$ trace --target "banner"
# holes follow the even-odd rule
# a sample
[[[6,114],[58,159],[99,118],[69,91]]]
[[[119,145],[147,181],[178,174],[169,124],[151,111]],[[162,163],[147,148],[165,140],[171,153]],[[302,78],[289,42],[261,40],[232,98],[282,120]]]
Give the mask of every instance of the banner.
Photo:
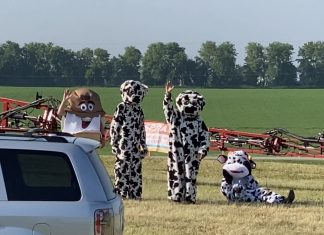
[[[150,121],[145,121],[146,138],[146,142],[148,149],[148,151],[160,152],[167,153],[169,149],[169,125],[166,123]]]

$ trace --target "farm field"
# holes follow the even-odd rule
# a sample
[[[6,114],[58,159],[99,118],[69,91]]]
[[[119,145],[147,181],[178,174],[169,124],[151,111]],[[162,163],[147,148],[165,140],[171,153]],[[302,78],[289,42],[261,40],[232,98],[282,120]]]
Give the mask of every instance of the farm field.
[[[205,98],[207,103],[203,112],[203,116],[208,127],[213,127],[262,133],[274,128],[280,127],[285,128],[294,133],[301,135],[316,135],[320,132],[324,131],[324,89],[197,89]],[[37,90],[43,97],[52,96],[61,99],[65,88],[61,87],[0,87],[0,96],[5,97],[30,101],[34,101]],[[144,98],[143,107],[146,119],[153,120],[164,121],[162,106],[162,101],[164,93],[164,88],[150,88],[148,95]],[[115,87],[112,88],[92,87],[101,97],[104,109],[109,114],[113,114],[116,106],[121,100],[119,88]],[[177,94],[185,89],[176,88],[173,93],[174,99]]]
[[[125,216],[126,222],[125,235],[135,235],[204,234],[208,235],[237,234],[324,234],[324,160],[279,159],[266,159],[255,156],[257,167],[254,171],[254,175],[261,185],[267,187],[280,194],[287,195],[289,189],[294,189],[296,194],[296,201],[290,206],[285,205],[275,206],[260,204],[229,204],[219,190],[222,175],[221,166],[215,159],[217,153],[213,152],[202,162],[198,179],[198,194],[197,204],[193,205],[173,204],[166,199],[166,154],[149,157],[143,160],[143,201],[125,201]],[[276,127],[283,127],[297,134],[307,136],[315,136],[320,132],[324,131],[324,111],[323,107],[324,95],[324,90],[316,89],[197,89],[205,96],[207,104],[203,113],[204,120],[209,127],[225,128],[260,133]],[[0,96],[10,98],[29,101],[34,101],[37,90],[43,97],[52,96],[61,99],[65,88],[0,87]],[[164,88],[150,88],[149,93],[144,100],[143,107],[146,119],[164,121],[162,103]],[[101,97],[104,108],[108,114],[113,114],[115,107],[121,100],[118,88],[106,88],[92,87]],[[110,156],[109,145],[102,150],[103,160],[109,173],[113,176],[114,157]],[[174,92],[174,99],[178,93],[184,89],[177,88]]]

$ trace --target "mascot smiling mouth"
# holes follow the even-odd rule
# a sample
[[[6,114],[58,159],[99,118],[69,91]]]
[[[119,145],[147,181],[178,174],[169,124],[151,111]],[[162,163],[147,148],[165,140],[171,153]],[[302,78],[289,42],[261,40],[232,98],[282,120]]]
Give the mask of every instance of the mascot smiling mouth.
[[[90,125],[92,118],[88,117],[84,118],[81,118],[82,123],[81,121],[81,127],[84,129],[88,128],[89,124]]]
[[[236,174],[243,173],[244,173],[244,171],[230,170],[231,172]]]

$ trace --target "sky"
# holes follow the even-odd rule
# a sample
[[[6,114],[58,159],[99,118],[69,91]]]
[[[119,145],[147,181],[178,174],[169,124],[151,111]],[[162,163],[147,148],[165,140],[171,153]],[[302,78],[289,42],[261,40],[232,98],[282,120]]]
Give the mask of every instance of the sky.
[[[216,45],[228,41],[234,44],[238,54],[237,59],[238,64],[244,63],[245,47],[249,42],[258,42],[265,46],[274,41],[293,44],[296,57],[299,48],[305,43],[311,41],[324,41],[324,31],[323,27],[324,19],[324,0],[318,0],[166,0],[0,0],[0,44],[9,40],[23,45],[32,42],[52,43],[75,51],[88,47],[93,49],[98,48],[106,49],[111,56],[117,56],[124,53],[125,47],[134,46],[144,54],[150,44],[158,42],[177,42],[185,51],[189,58],[197,56],[202,44],[207,41],[214,41]]]

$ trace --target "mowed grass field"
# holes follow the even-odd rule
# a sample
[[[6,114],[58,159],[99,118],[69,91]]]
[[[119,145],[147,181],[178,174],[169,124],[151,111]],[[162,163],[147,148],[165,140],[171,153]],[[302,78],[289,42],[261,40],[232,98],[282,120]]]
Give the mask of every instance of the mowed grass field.
[[[222,176],[221,165],[215,160],[217,153],[211,153],[209,157],[202,161],[198,178],[198,184],[197,205],[171,204],[167,199],[166,162],[166,155],[148,157],[143,160],[143,201],[125,201],[125,217],[126,223],[125,234],[143,235],[204,234],[208,235],[233,234],[324,234],[324,160],[285,159],[277,158],[270,159],[259,156],[254,157],[258,167],[252,172],[261,185],[267,187],[280,194],[287,195],[289,189],[295,189],[296,199],[292,205],[238,204],[229,204],[220,192],[220,183]],[[324,89],[301,90],[278,89],[196,89],[205,96],[207,104],[203,113],[204,120],[208,126],[261,133],[273,128],[282,127],[300,135],[309,136],[316,135],[324,130]],[[65,88],[24,88],[0,87],[0,96],[5,97],[30,101],[34,100],[36,91],[40,92],[43,96],[53,96],[61,99]],[[162,106],[164,88],[150,88],[149,93],[144,100],[143,107],[146,119],[164,121]],[[116,106],[121,100],[118,88],[100,88],[94,87],[101,97],[104,108],[108,114],[112,114]],[[113,178],[114,157],[110,153],[108,145],[102,152],[102,159],[109,173]],[[174,92],[174,99],[178,93],[184,89],[176,88]]]
[[[126,221],[125,234],[157,235],[189,234],[214,235],[230,234],[234,235],[249,234],[324,234],[324,166],[323,161],[267,160],[255,158],[258,167],[252,172],[261,185],[267,187],[280,194],[287,195],[289,189],[295,189],[296,199],[292,205],[279,205],[228,203],[225,197],[220,193],[220,183],[222,176],[222,169],[220,164],[214,159],[209,158],[202,161],[198,178],[198,186],[197,201],[196,205],[175,204],[167,200],[166,163],[166,157],[147,157],[143,162],[143,201],[125,201],[125,217]],[[114,157],[104,157],[103,160],[112,176],[114,161]]]

